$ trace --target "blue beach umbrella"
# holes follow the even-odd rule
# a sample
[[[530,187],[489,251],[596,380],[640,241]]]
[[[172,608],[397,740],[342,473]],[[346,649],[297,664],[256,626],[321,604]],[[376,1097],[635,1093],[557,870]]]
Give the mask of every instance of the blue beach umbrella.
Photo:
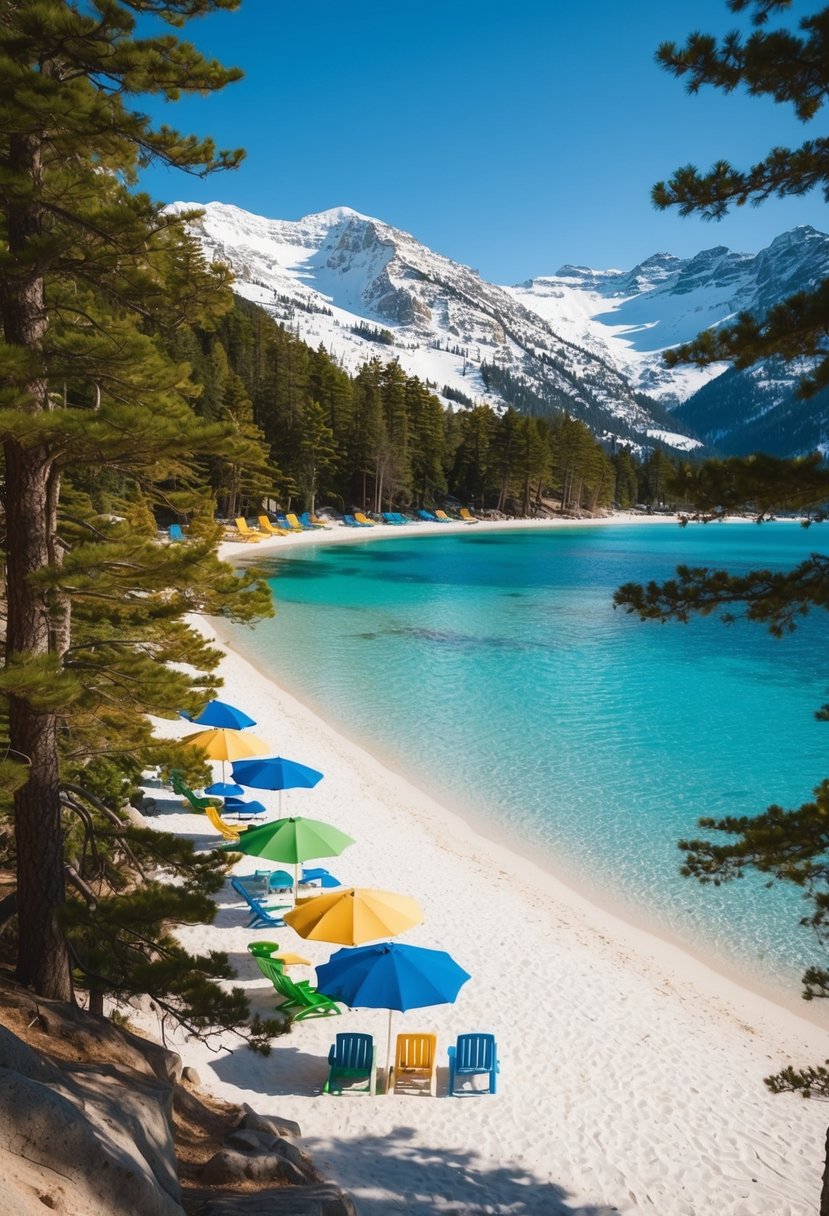
[[[244,795],[244,790],[242,786],[233,782],[218,781],[205,788],[205,794],[226,798],[229,797],[240,797]]]
[[[257,757],[236,761],[232,767],[232,774],[235,780],[248,787],[279,791],[279,812],[280,818],[282,813],[281,791],[292,788],[313,788],[323,777],[322,773],[310,767],[282,757]]]
[[[390,941],[336,951],[327,962],[316,969],[318,990],[350,1007],[389,1009],[386,1067],[387,1079],[391,1050],[392,1012],[454,1002],[462,985],[471,977],[447,952],[391,942]]]
[[[191,720],[196,724],[211,727],[241,729],[255,725],[255,720],[241,710],[220,700],[214,699],[205,706],[198,716]]]

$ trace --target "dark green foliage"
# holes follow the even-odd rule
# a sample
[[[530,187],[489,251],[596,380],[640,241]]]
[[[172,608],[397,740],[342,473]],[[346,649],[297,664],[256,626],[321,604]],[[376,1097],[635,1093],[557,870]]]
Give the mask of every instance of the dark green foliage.
[[[6,612],[0,694],[0,724],[10,762],[0,768],[4,807],[13,793],[14,837],[3,835],[4,858],[17,867],[18,977],[42,995],[71,1000],[74,979],[97,1003],[105,991],[123,997],[143,990],[200,1034],[245,1019],[244,995],[226,992],[214,980],[228,977],[226,959],[192,959],[171,936],[175,924],[210,917],[218,867],[175,838],[135,830],[119,812],[146,763],[177,758],[181,746],[154,742],[147,714],[174,716],[179,708],[196,708],[213,689],[218,653],[185,619],[189,613],[227,614],[246,621],[271,611],[269,595],[254,573],[241,579],[216,558],[216,494],[231,500],[270,475],[241,382],[210,335],[232,303],[224,270],[207,266],[179,217],[168,216],[144,194],[129,192],[140,166],[154,160],[201,174],[238,164],[240,152],[216,152],[211,141],[184,136],[129,107],[129,99],[148,92],[167,98],[219,89],[240,75],[206,59],[175,35],[137,36],[135,19],[153,14],[175,29],[193,17],[237,7],[238,0],[42,0],[2,7],[0,30],[0,430],[3,459],[4,608]],[[173,546],[158,544],[155,515],[188,518],[190,543]],[[202,391],[191,375],[190,358],[212,369],[201,418],[193,409]]]

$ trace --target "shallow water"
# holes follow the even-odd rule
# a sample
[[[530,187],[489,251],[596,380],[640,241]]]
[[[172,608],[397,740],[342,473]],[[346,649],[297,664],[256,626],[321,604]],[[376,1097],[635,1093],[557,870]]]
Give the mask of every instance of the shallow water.
[[[808,909],[796,892],[750,879],[714,889],[679,877],[678,838],[697,835],[700,815],[755,814],[770,803],[798,806],[829,771],[829,725],[816,722],[813,712],[828,699],[825,666],[826,622],[822,613],[806,619],[795,634],[777,642],[761,626],[707,619],[684,625],[643,623],[612,607],[613,590],[623,582],[666,578],[678,564],[785,567],[823,545],[823,532],[779,521],[762,525],[588,527],[421,536],[298,548],[258,559],[270,574],[279,610],[274,620],[231,631],[235,646],[273,678],[448,804],[470,812],[525,853],[544,856],[573,879],[607,891],[686,944],[714,951],[730,964],[789,986],[820,953],[799,919]],[[300,760],[313,764],[312,745]]]

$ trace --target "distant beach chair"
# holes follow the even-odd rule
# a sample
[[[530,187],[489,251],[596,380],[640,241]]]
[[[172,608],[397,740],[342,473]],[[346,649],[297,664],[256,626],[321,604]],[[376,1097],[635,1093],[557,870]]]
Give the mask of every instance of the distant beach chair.
[[[238,842],[241,834],[248,829],[240,824],[233,825],[224,820],[221,816],[217,807],[213,805],[208,805],[203,808],[204,813],[208,820],[225,840]]]
[[[258,542],[261,538],[261,534],[255,530],[251,529],[246,520],[242,517],[235,518],[235,525],[238,532],[245,541],[253,541]]]
[[[302,532],[310,529],[301,523],[299,519],[295,513],[286,513],[285,518],[292,532]]]
[[[316,517],[312,517],[309,512],[303,512],[299,517],[299,521],[305,529],[317,530],[326,528],[327,526],[324,522]]]
[[[226,797],[224,803],[224,810],[226,814],[231,814],[240,820],[254,819],[266,815],[267,810],[263,803],[257,800],[248,800],[238,797]]]
[[[319,884],[320,888],[327,889],[335,888],[342,885],[341,881],[336,878],[326,869],[322,867],[307,868],[303,867],[300,874],[298,886],[310,886]]]
[[[206,812],[209,807],[217,809],[221,804],[220,800],[196,795],[185,782],[181,773],[177,770],[171,770],[169,776],[169,783],[174,793],[178,795],[197,812]]]
[[[376,521],[370,519],[362,512],[354,512],[354,518],[358,524],[365,526],[373,527],[376,526]]]
[[[433,513],[439,522],[454,522],[450,516],[443,510],[438,509]]]
[[[478,518],[472,515],[468,508],[462,507],[459,511],[460,518],[468,523],[476,523],[481,521]]]
[[[277,516],[277,521],[280,526],[287,531],[292,533],[301,532],[304,530],[297,520],[294,525],[287,514],[279,513]],[[296,518],[294,515],[293,517],[294,521]]]
[[[185,542],[186,538],[183,532],[181,524],[174,523],[168,526],[168,535],[170,543],[181,542]]]
[[[416,515],[422,520],[429,522],[438,522],[436,516],[431,512],[421,508],[417,510]]]
[[[469,1033],[458,1035],[456,1046],[448,1048],[449,1066],[449,1094],[453,1096],[475,1093],[496,1093],[497,1077],[499,1066],[495,1038],[491,1033]],[[485,1075],[489,1078],[487,1090],[457,1089],[458,1083],[478,1075]]]
[[[284,967],[294,965],[310,965],[310,960],[291,952],[280,954],[278,944],[274,942],[253,942],[248,944],[248,952],[255,958],[261,972],[271,981],[274,967],[280,975],[284,975]]]
[[[274,966],[269,977],[277,993],[284,998],[284,1003],[280,1006],[280,1010],[288,1013],[292,1020],[302,1020],[313,1017],[339,1015],[343,1012],[331,998],[311,987],[307,981],[295,982]],[[257,962],[261,968],[263,963],[267,963],[271,960],[258,957]]]
[[[359,523],[354,516],[347,514],[343,514],[343,522],[347,527],[358,528],[366,527],[372,525]]]
[[[335,1042],[330,1049],[328,1057],[329,1069],[328,1076],[323,1088],[323,1093],[342,1095],[344,1082],[348,1084],[347,1093],[366,1093],[373,1097],[376,1090],[376,1053],[372,1035],[350,1032],[337,1034]]]
[[[231,878],[230,883],[233,890],[241,897],[248,906],[249,918],[247,928],[257,928],[263,926],[285,927],[285,923],[280,916],[273,915],[289,905],[281,905],[273,907],[267,907],[259,900],[252,896],[238,879]]]
[[[436,1096],[437,1039],[435,1034],[406,1033],[397,1035],[395,1058],[390,1074],[387,1092],[394,1092],[398,1086],[402,1088],[414,1087],[419,1091],[427,1090],[432,1096]]]
[[[397,517],[395,513],[389,512],[383,512],[383,520],[388,524],[398,526],[404,521]]]
[[[274,525],[267,515],[258,515],[258,521],[260,530],[264,535],[283,536],[289,532],[285,529]]]

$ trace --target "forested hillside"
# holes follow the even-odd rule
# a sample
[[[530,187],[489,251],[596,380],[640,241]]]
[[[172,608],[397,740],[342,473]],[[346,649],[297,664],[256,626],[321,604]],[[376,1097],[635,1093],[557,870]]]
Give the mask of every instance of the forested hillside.
[[[203,392],[196,408],[208,419],[230,421],[242,436],[263,439],[268,456],[257,468],[214,460],[209,470],[221,511],[227,516],[258,510],[263,497],[313,510],[324,504],[342,512],[355,506],[376,511],[431,504],[453,498],[479,507],[528,514],[545,498],[556,497],[564,510],[592,510],[616,502],[621,506],[658,501],[667,457],[658,449],[642,464],[625,449],[609,455],[585,425],[564,414],[551,418],[532,417],[509,408],[502,416],[485,404],[447,411],[431,385],[405,373],[397,362],[368,361],[353,378],[322,348],[313,350],[257,306],[239,297],[214,332],[191,327],[178,330],[169,353],[189,363]]]

